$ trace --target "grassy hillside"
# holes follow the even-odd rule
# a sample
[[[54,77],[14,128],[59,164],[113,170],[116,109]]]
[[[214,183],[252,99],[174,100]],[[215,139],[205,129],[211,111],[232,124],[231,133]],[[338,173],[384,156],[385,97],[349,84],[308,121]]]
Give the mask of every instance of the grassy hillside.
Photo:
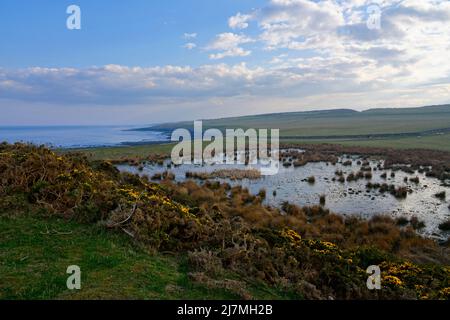
[[[351,146],[398,148],[399,149],[426,149],[450,151],[450,105],[442,105],[417,108],[381,109],[372,109],[361,112],[348,109],[270,114],[207,120],[203,121],[204,129],[217,128],[223,131],[228,128],[279,128],[282,142],[302,144],[318,144],[327,143]],[[151,153],[170,153],[171,144],[157,146],[132,146],[120,148],[103,148],[84,150],[94,158],[103,159],[117,159],[126,156],[136,157]],[[193,121],[163,124],[150,128],[143,128],[138,130],[152,130],[170,132],[176,128],[186,128],[192,130]]]
[[[346,135],[385,134],[407,133],[446,128],[450,128],[450,105],[433,106],[418,108],[390,109],[373,109],[361,112],[342,109],[338,110],[284,113],[228,118],[204,121],[205,128],[216,128],[220,129],[231,128],[279,128],[282,136],[296,136],[300,137]],[[192,128],[192,122],[181,122],[161,125],[151,128],[153,130],[170,130],[181,127]]]

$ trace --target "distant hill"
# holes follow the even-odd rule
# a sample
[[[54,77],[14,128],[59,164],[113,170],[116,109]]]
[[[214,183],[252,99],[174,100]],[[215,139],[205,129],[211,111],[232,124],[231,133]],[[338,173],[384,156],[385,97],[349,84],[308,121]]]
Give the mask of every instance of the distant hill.
[[[435,133],[442,129],[450,129],[450,105],[440,105],[415,108],[383,108],[366,110],[361,112],[349,109],[322,110],[316,111],[277,113],[217,119],[203,120],[204,128],[216,128],[221,130],[239,128],[269,128],[280,129],[281,136],[293,138],[322,137],[373,135],[394,135],[425,132],[431,131]],[[137,130],[152,131],[165,131],[170,132],[177,128],[183,128],[192,129],[193,121],[187,122],[168,123]]]

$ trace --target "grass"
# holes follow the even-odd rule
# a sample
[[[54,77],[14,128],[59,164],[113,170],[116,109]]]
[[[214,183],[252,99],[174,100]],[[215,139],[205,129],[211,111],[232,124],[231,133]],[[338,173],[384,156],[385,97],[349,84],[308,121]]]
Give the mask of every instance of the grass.
[[[406,149],[425,149],[446,151],[450,151],[450,134],[445,134],[441,135],[437,135],[421,137],[395,138],[385,139],[359,140],[285,140],[281,139],[281,142],[292,143],[302,145],[333,144],[339,144],[345,146],[355,146],[366,147],[383,148]]]
[[[152,154],[166,154],[170,155],[170,153],[174,145],[175,144],[153,144],[149,145],[126,146],[114,147],[108,147],[88,148],[78,149],[64,150],[60,150],[61,153],[74,152],[80,152],[88,156],[89,160],[118,160],[126,158],[144,158]]]
[[[234,299],[238,297],[222,289],[209,289],[199,284],[195,284],[188,278],[188,268],[184,257],[165,256],[160,254],[151,254],[137,247],[124,235],[108,232],[98,226],[86,225],[55,218],[45,219],[28,216],[10,217],[0,216],[0,290],[0,299],[113,299]],[[67,277],[66,270],[69,265],[79,265],[82,273],[82,289],[73,291],[67,289],[66,284]],[[275,290],[255,285],[251,292],[262,299],[279,298]]]

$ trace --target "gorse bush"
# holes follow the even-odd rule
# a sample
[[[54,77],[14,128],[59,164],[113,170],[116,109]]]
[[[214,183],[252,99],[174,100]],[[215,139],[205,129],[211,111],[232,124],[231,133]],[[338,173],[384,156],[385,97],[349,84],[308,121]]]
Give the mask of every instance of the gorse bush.
[[[167,178],[159,184],[152,183],[146,178],[118,172],[112,164],[105,162],[90,162],[78,154],[61,156],[45,148],[21,144],[9,145],[3,143],[0,147],[0,214],[8,214],[11,203],[22,203],[44,211],[49,215],[56,215],[89,223],[96,222],[110,229],[124,232],[149,249],[162,252],[171,251],[186,256],[194,280],[203,282],[209,287],[223,287],[247,299],[251,298],[248,288],[252,282],[261,282],[299,298],[319,299],[390,298],[448,298],[449,289],[448,276],[448,252],[437,246],[435,242],[419,237],[410,226],[399,227],[395,221],[387,217],[377,217],[368,221],[336,215],[320,206],[302,208],[285,202],[281,210],[263,205],[265,191],[253,196],[246,188],[206,181],[201,186],[190,180],[179,184]],[[383,274],[383,290],[375,292],[368,290],[366,268],[372,264],[378,264],[386,270]],[[227,278],[230,272],[239,275],[241,279]],[[21,205],[16,205],[18,213]]]
[[[4,195],[9,195],[21,193],[26,195],[30,203],[40,204],[52,213],[56,213],[69,217],[73,217],[86,211],[90,212],[89,216],[85,217],[92,221],[102,219],[116,206],[119,199],[117,192],[110,192],[117,189],[119,183],[113,180],[114,174],[118,174],[112,166],[106,169],[112,170],[108,174],[99,167],[97,171],[91,169],[82,157],[73,157],[70,162],[64,157],[60,157],[48,149],[18,144],[11,146],[3,144],[0,148],[0,169],[1,175],[0,192]]]
[[[59,156],[47,149],[27,145],[17,144],[11,146],[4,144],[0,146],[0,196],[6,197],[18,194],[24,195],[30,203],[46,209],[48,213],[78,220],[84,222],[101,222],[110,228],[120,228],[132,235],[140,241],[146,242],[156,249],[170,242],[169,232],[174,233],[181,238],[194,233],[191,229],[197,224],[197,219],[190,213],[190,209],[167,198],[164,193],[157,184],[151,184],[136,176],[119,173],[111,164],[106,162],[89,164],[81,155]],[[175,220],[181,225],[175,230],[172,226]]]

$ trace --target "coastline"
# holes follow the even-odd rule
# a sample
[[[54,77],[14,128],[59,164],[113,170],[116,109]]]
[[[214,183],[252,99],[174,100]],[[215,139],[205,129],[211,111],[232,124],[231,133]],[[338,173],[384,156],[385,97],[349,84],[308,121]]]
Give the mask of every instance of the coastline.
[[[0,128],[0,142],[15,143],[24,143],[38,145],[43,145],[51,149],[64,149],[69,150],[82,149],[108,148],[141,145],[147,145],[160,144],[168,142],[170,138],[169,134],[160,131],[146,132],[135,131],[135,129],[140,128],[136,125],[121,126],[116,125],[112,126],[40,126],[36,127],[30,126],[24,126],[6,127]]]

